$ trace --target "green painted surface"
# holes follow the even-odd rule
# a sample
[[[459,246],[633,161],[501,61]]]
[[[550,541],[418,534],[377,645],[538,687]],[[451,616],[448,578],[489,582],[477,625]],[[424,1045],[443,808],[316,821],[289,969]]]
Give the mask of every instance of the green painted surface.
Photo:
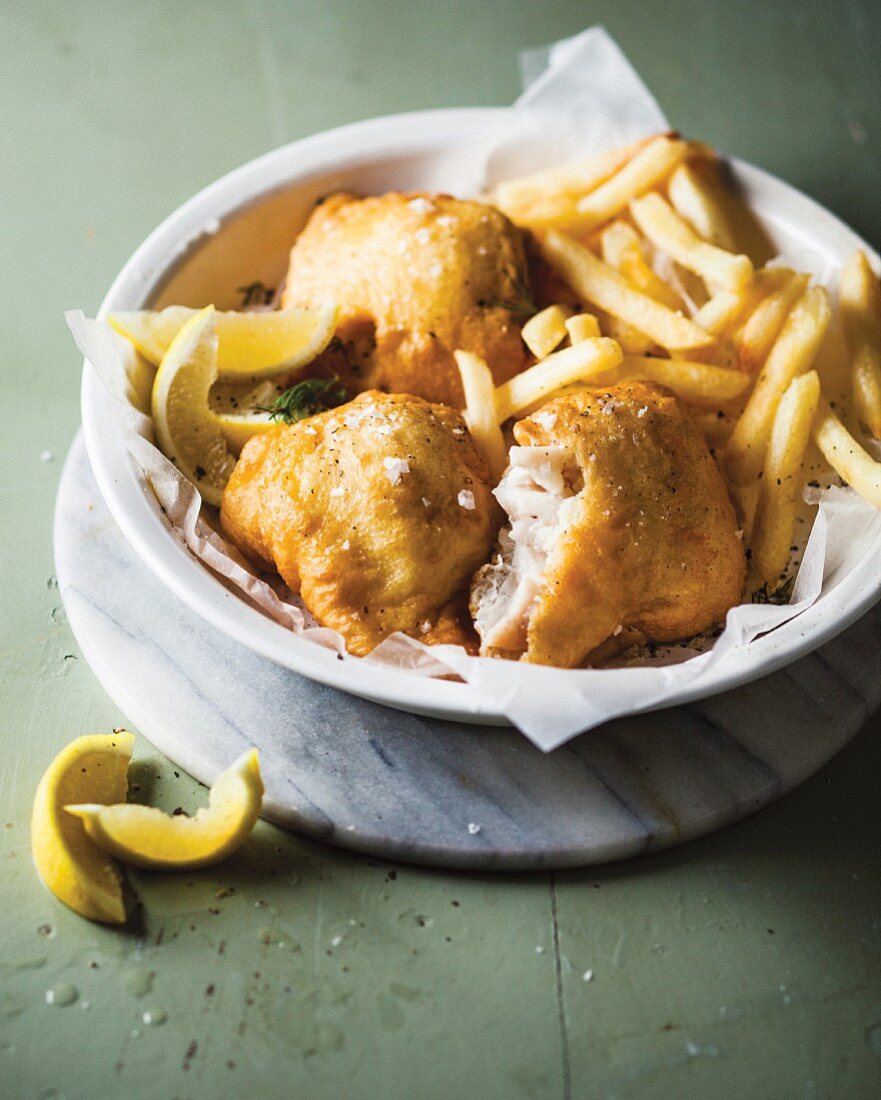
[[[603,870],[505,878],[431,872],[364,861],[261,826],[243,852],[223,866],[191,876],[135,875],[144,926],[123,934],[86,924],[46,895],[31,869],[27,820],[33,789],[48,760],[70,737],[123,721],[76,651],[52,579],[51,518],[61,460],[78,424],[79,362],[60,316],[71,305],[92,311],[128,254],[164,215],[218,174],[287,139],[362,117],[418,107],[509,102],[517,92],[515,53],[602,20],[629,54],[677,126],[776,172],[817,197],[880,245],[881,10],[876,3],[472,3],[258,2],[2,2],[0,6],[0,340],[3,428],[0,434],[0,741],[0,1093],[5,1097],[481,1097],[649,1096],[868,1097],[881,1092],[881,748],[878,719],[825,772],[761,816],[681,850]],[[168,808],[195,808],[205,793],[140,742],[141,790]]]

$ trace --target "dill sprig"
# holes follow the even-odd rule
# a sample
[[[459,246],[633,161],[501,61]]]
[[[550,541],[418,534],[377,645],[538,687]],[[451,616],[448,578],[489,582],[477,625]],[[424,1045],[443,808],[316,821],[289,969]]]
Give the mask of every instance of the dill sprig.
[[[245,286],[237,288],[237,292],[242,295],[242,301],[241,308],[246,309],[251,306],[256,305],[267,305],[272,303],[275,293],[275,288],[267,286],[260,281],[255,281]]]
[[[294,423],[345,403],[348,399],[347,391],[340,382],[337,375],[327,378],[313,378],[304,380],[287,389],[267,406],[256,406],[261,411],[268,412],[272,420],[279,420],[285,423]]]
[[[525,319],[537,313],[537,308],[532,298],[525,275],[519,268],[512,266],[507,268],[506,272],[511,288],[511,297],[492,301],[486,304],[491,308],[503,308],[515,315]]]
[[[770,589],[767,581],[751,594],[751,603],[756,604],[789,604],[795,581],[795,575],[789,575],[774,589]]]

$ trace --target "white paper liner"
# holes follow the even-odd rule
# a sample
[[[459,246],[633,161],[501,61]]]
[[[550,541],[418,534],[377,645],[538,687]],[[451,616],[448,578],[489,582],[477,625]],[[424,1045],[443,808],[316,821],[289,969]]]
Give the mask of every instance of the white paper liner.
[[[427,646],[400,633],[387,638],[366,660],[425,676],[460,675],[483,702],[500,711],[538,747],[547,752],[579,733],[622,715],[646,710],[663,701],[675,687],[694,686],[737,648],[795,618],[843,579],[863,548],[867,551],[881,535],[881,514],[847,489],[832,489],[817,496],[818,510],[802,560],[790,605],[744,604],[729,611],[723,632],[710,650],[676,665],[647,662],[640,667],[565,670],[470,656],[459,646]],[[520,58],[527,89],[514,106],[510,127],[484,152],[485,184],[628,142],[669,127],[660,109],[615,43],[600,26]],[[152,424],[146,412],[143,360],[105,322],[88,320],[77,310],[66,316],[78,346],[116,400],[120,430],[129,450],[153,490],[177,536],[226,584],[235,588],[271,619],[317,644],[345,653],[344,641],[337,632],[317,626],[303,606],[284,587],[258,575],[244,558],[202,517],[199,491],[152,445]],[[800,255],[797,266],[829,282],[831,272]]]

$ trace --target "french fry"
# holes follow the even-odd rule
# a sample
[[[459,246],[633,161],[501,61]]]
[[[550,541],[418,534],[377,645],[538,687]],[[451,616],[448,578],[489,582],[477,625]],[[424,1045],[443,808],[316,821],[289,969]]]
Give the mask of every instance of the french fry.
[[[578,218],[576,207],[578,199],[604,182],[631,159],[633,155],[651,139],[641,141],[565,165],[500,182],[493,191],[491,197],[495,205],[518,224],[526,224],[537,227],[565,222],[568,215],[577,222]]]
[[[738,293],[728,290],[721,290],[712,296],[692,317],[693,322],[713,336],[718,337],[735,322],[745,308],[747,299],[746,294],[742,292]]]
[[[624,277],[597,257],[572,237],[555,230],[551,230],[539,237],[540,246],[548,262],[557,267],[566,280],[584,301],[597,307],[646,334],[660,346],[670,350],[687,350],[711,346],[714,339],[687,318],[667,308],[641,292],[634,290]]]
[[[601,331],[598,319],[594,314],[582,313],[567,318],[565,324],[571,344],[574,345],[586,339],[597,338],[601,336]]]
[[[631,286],[657,301],[662,300],[645,285],[649,278],[652,282],[652,289],[656,289],[658,283],[672,294],[679,302],[672,309],[685,309],[682,299],[650,269],[639,247],[639,238],[635,229],[624,221],[617,220],[596,235],[597,250],[602,252],[604,261],[625,277]],[[654,342],[650,336],[619,318],[606,315],[605,327],[608,334],[621,345],[621,350],[630,355],[644,355],[653,348]],[[636,245],[636,255],[631,253],[632,245]],[[670,306],[669,301],[664,301],[663,305]]]
[[[598,241],[604,261],[619,270],[622,262],[630,249],[640,247],[640,239],[632,225],[621,219],[617,219],[607,225],[598,232]]]
[[[701,431],[709,447],[718,449],[724,447],[733,429],[736,419],[723,410],[713,410],[715,411],[697,412],[693,413],[693,419]]]
[[[496,405],[496,390],[492,374],[486,362],[478,356],[459,349],[453,353],[459,370],[467,404],[463,416],[475,446],[486,460],[495,479],[501,476],[507,464],[507,450],[499,424]]]
[[[495,395],[497,418],[500,423],[573,383],[588,381],[616,367],[622,360],[621,348],[616,341],[606,338],[584,340],[571,347],[556,352],[496,388]]]
[[[733,338],[738,351],[738,363],[741,369],[751,373],[755,372],[765,360],[789,312],[809,284],[809,276],[792,274],[784,284],[760,301]]]
[[[750,283],[740,291],[720,290],[710,298],[692,318],[694,322],[717,338],[733,327],[742,316],[750,313],[769,295],[784,287],[796,274],[789,269],[781,268],[762,268],[756,271]]]
[[[532,316],[523,326],[521,336],[532,354],[539,360],[544,358],[558,346],[567,336],[566,321],[572,310],[555,303]]]
[[[749,378],[741,372],[685,359],[667,359],[651,356],[633,356],[625,355],[621,365],[601,380],[603,385],[623,381],[651,381],[667,387],[685,402],[703,407],[713,407],[730,403],[743,395],[749,385]]]
[[[814,441],[832,469],[864,499],[876,508],[881,508],[881,463],[874,460],[848,431],[825,399],[821,397],[813,430]]]
[[[747,486],[759,477],[780,398],[793,379],[810,368],[831,320],[831,312],[828,295],[821,286],[805,290],[789,314],[774,344],[730,439],[726,452],[726,469],[734,486]]]
[[[618,219],[605,228],[601,236],[601,247],[604,261],[617,270],[637,289],[674,311],[684,311],[685,305],[680,295],[652,269],[645,257],[638,234],[630,225]]]
[[[628,206],[630,200],[662,182],[690,151],[688,142],[662,135],[653,139],[622,166],[615,174],[578,202],[577,209],[580,219],[580,229],[584,231],[613,218]]]
[[[753,265],[747,256],[733,254],[701,239],[660,194],[650,193],[631,200],[630,211],[639,228],[654,245],[664,251],[682,266],[700,276],[713,286],[735,291],[746,288],[753,274]]]
[[[703,155],[696,151],[684,164],[688,171],[680,174],[678,168],[669,179],[668,190],[671,203],[680,215],[693,226],[698,235],[727,250],[748,255],[757,267],[765,263],[775,255],[777,250],[745,198],[742,190],[725,161],[718,158],[711,149]]]
[[[579,218],[577,211],[577,197],[567,194],[551,194],[524,207],[502,206],[497,200],[495,204],[517,225],[536,231],[549,228],[559,228],[569,230],[578,230]]]
[[[604,325],[607,335],[619,343],[626,354],[643,355],[650,351],[654,345],[654,341],[649,336],[616,317],[607,314],[604,320]]]
[[[755,513],[759,496],[760,482],[748,486],[734,487],[729,485],[729,490],[743,533],[744,541],[748,545],[751,537]]]
[[[881,284],[862,251],[857,251],[849,258],[842,271],[840,281],[840,305],[843,330],[851,363],[853,399],[857,414],[875,439],[881,439]]]
[[[724,192],[719,177],[718,164],[714,158],[706,160],[691,160],[679,165],[671,175],[668,185],[668,194],[673,207],[701,238],[729,252],[737,252],[736,240],[729,218]]]
[[[820,381],[816,371],[811,370],[793,380],[781,397],[773,422],[770,439],[764,461],[763,474],[750,539],[750,585],[752,590],[764,584],[775,585],[787,568],[801,487],[801,472],[804,455],[811,438],[811,431],[820,398]]]

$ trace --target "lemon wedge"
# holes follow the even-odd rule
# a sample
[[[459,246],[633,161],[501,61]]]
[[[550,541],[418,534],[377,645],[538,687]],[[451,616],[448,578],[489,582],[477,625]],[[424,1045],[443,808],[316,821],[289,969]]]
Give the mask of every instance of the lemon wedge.
[[[261,312],[216,312],[218,342],[217,370],[220,377],[258,380],[296,371],[316,358],[330,343],[336,327],[338,308],[334,303],[310,309],[291,309]],[[148,361],[158,366],[182,328],[198,311],[188,307],[172,306],[160,311],[117,312],[106,319],[114,329],[129,340]]]
[[[127,771],[134,740],[132,733],[119,731],[109,735],[90,735],[76,738],[54,760],[39,782],[32,813],[31,837],[34,863],[43,882],[54,895],[82,916],[105,923],[124,923],[126,918],[120,872],[112,859],[89,838],[81,822],[63,811],[64,806],[73,801],[89,799],[97,803],[114,803],[125,799],[127,790]]]
[[[241,756],[230,768],[219,775],[209,792],[208,807],[200,809],[194,817],[167,814],[157,808],[134,804],[105,805],[93,804],[69,804],[64,808],[81,822],[89,838],[103,850],[126,863],[145,868],[170,870],[202,867],[226,857],[240,847],[250,833],[259,816],[264,791],[257,752],[252,749]]]
[[[238,455],[245,444],[252,436],[266,431],[282,422],[273,418],[266,410],[278,396],[283,388],[270,381],[263,381],[256,385],[221,380],[210,389],[209,407],[216,416],[226,442],[232,452]]]
[[[220,506],[223,490],[235,465],[235,459],[228,448],[216,416],[209,410],[209,391],[217,376],[217,339],[214,308],[209,306],[188,318],[173,340],[161,362],[153,384],[151,404],[154,427],[161,449],[189,479],[197,485],[204,500],[216,506]]]

